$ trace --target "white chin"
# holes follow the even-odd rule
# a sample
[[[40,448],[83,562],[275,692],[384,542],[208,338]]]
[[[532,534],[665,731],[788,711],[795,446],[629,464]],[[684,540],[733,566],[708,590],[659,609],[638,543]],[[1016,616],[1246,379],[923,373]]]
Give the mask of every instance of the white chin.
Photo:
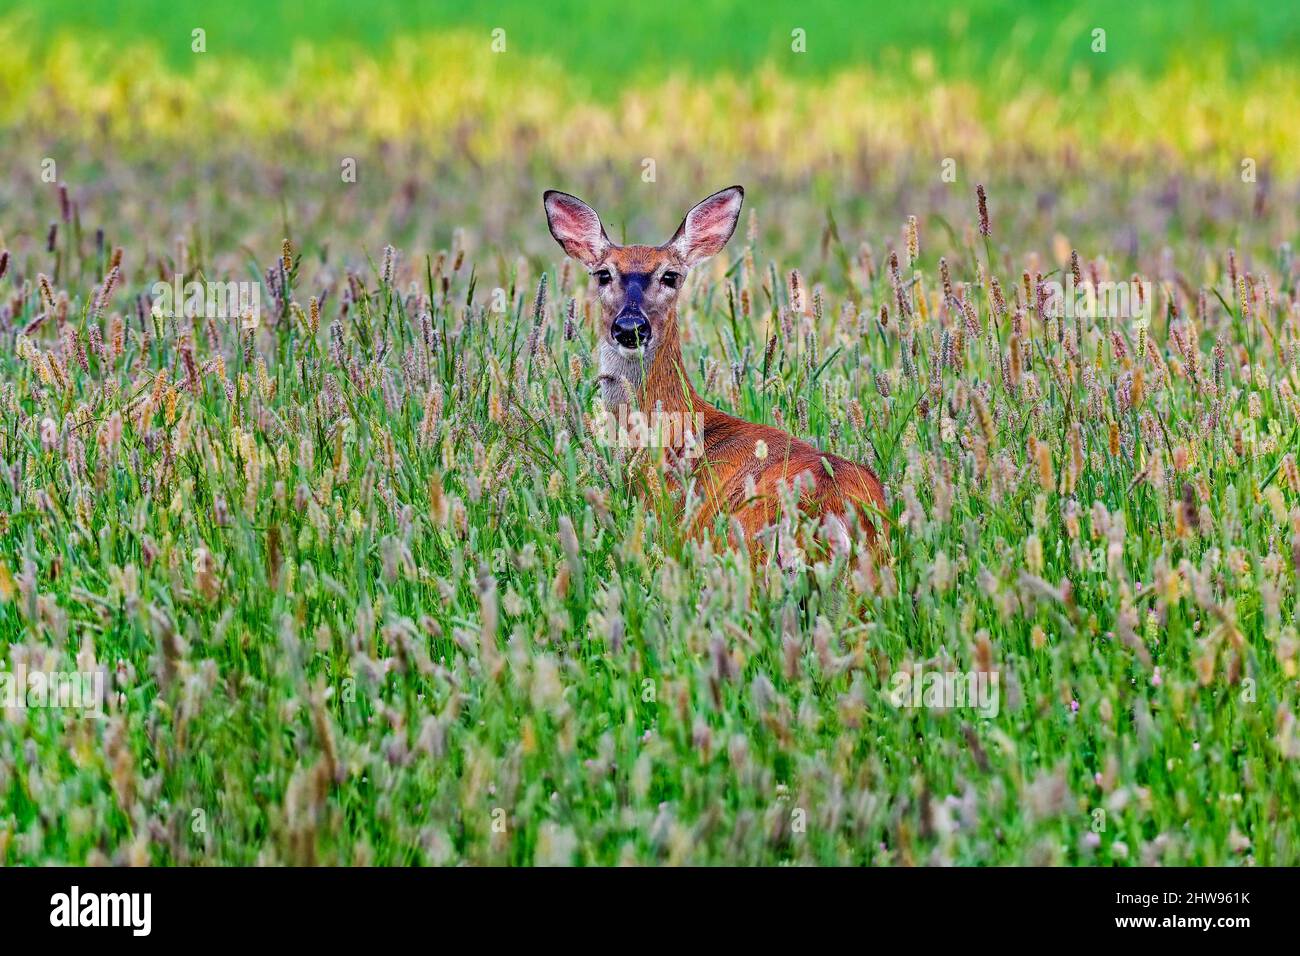
[[[636,348],[629,348],[616,343],[615,347],[618,353],[623,357],[629,359],[638,359],[644,355],[644,349],[640,347]]]

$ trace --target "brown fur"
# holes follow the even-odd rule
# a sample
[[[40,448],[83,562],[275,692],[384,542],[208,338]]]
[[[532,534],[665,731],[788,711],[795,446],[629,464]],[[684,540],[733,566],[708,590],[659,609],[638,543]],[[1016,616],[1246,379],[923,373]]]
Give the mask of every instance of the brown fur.
[[[703,421],[703,453],[692,473],[699,485],[704,505],[691,524],[694,535],[712,527],[719,512],[736,516],[747,540],[778,519],[780,483],[791,484],[796,476],[806,472],[813,484],[800,500],[803,512],[818,519],[831,514],[845,518],[854,510],[860,527],[865,529],[869,541],[874,541],[874,522],[882,516],[884,501],[882,485],[870,468],[823,451],[772,426],[748,422],[720,410],[699,396],[684,372],[675,306],[663,326],[664,339],[636,399],[641,409],[661,408],[668,413],[699,412]],[[754,452],[760,439],[767,445],[767,456],[760,460]],[[746,494],[747,478],[755,479],[752,498]]]

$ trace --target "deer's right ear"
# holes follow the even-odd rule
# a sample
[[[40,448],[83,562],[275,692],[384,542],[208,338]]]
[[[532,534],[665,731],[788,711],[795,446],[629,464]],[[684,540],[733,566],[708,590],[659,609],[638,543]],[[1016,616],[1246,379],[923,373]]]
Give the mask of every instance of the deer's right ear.
[[[739,186],[733,186],[711,195],[699,203],[688,212],[669,245],[675,248],[688,267],[719,253],[729,240],[738,223],[745,190]]]
[[[556,190],[547,190],[543,196],[550,232],[568,255],[579,260],[589,267],[595,266],[602,260],[612,245],[606,235],[596,211],[576,197]]]

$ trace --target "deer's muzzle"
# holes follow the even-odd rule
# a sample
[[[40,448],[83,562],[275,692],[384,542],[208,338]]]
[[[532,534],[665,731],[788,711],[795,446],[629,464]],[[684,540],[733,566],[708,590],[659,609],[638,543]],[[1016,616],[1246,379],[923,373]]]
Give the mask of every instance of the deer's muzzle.
[[[615,341],[624,348],[633,349],[639,348],[648,343],[651,337],[651,326],[646,316],[640,312],[629,312],[625,311],[615,318],[611,327],[611,334]]]

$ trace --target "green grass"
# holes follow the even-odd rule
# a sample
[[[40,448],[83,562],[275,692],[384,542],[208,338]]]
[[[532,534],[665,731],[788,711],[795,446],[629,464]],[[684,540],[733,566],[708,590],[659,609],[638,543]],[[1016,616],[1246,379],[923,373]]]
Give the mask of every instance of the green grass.
[[[0,10],[13,55],[0,62],[0,257],[0,641],[0,670],[104,672],[107,719],[62,708],[0,709],[0,864],[97,863],[1295,864],[1300,862],[1297,587],[1300,558],[1300,321],[1293,138],[1295,19],[1280,6],[1204,3],[1177,17],[1163,6],[975,3],[964,28],[936,3],[882,8],[851,21],[816,1],[794,23],[753,4],[636,7],[608,20],[580,5],[319,4],[305,23],[289,4],[235,2],[201,15],[149,0],[90,6],[56,0]],[[675,503],[656,509],[656,461],[593,439],[598,321],[584,271],[562,263],[541,215],[541,190],[564,187],[597,204],[615,237],[662,242],[692,201],[733,180],[745,183],[747,218],[720,259],[695,271],[681,298],[686,370],[707,400],[874,467],[885,482],[890,530],[881,549],[829,557],[791,515],[802,555],[781,568],[721,543],[683,539]],[[261,283],[261,327],[141,317],[154,282],[175,274]],[[1114,317],[1064,322],[1024,285],[1066,276],[1075,249],[1085,274],[1153,282],[1149,326]],[[998,711],[901,707],[890,695],[901,672],[996,673]],[[518,57],[496,63],[473,42],[427,34],[500,26]],[[742,73],[769,62],[775,72],[692,87],[682,75]],[[992,235],[978,235],[975,183],[989,187]],[[794,315],[787,284],[796,269],[815,307]],[[188,31],[207,28],[209,57],[194,71]],[[1109,30],[1105,58],[1086,49],[1093,22]],[[919,222],[919,258],[907,262],[907,217]],[[792,27],[808,29],[809,54],[788,52]],[[96,302],[119,248],[121,282]],[[340,177],[341,157],[357,159],[357,182]]]
[[[51,316],[4,353],[0,399],[4,582],[0,642],[9,660],[106,667],[115,696],[102,723],[47,708],[0,723],[0,860],[10,863],[120,861],[254,863],[1297,863],[1295,544],[1300,508],[1284,461],[1298,434],[1294,268],[1253,239],[1238,260],[1274,290],[1244,315],[1224,276],[1226,246],[1214,249],[1194,374],[1167,315],[1196,316],[1196,283],[1161,285],[1147,353],[1129,323],[1083,323],[1077,356],[1032,309],[1015,339],[1010,315],[991,316],[985,244],[963,239],[975,205],[968,196],[951,235],[924,219],[908,354],[885,264],[889,228],[840,227],[874,249],[875,272],[864,273],[854,245],[818,256],[815,229],[802,230],[805,253],[769,264],[761,240],[746,270],[744,235],[684,293],[688,366],[708,398],[753,420],[782,423],[826,448],[873,464],[887,481],[892,532],[884,552],[778,570],[723,547],[694,544],[644,504],[644,469],[589,438],[595,328],[565,340],[562,315],[586,287],[552,270],[542,311],[533,311],[538,274],[511,244],[473,249],[458,270],[415,247],[386,282],[377,247],[340,272],[338,237],[299,226],[288,294],[249,340],[227,321],[194,331],[197,390],[190,391],[178,323],[137,324],[130,298],[177,255],[151,235],[147,206],[117,223],[129,279],[98,320],[86,302],[106,267],[88,232],[62,229],[55,254],[32,248],[12,261],[0,297],[17,305],[5,332],[11,342],[42,313],[36,273],[68,292],[67,329],[89,353],[85,372]],[[899,708],[888,699],[895,673],[913,669],[998,672],[1000,712]],[[994,192],[994,242],[1011,244],[996,273],[1010,301],[1037,244],[1032,195]],[[818,315],[787,318],[786,273],[803,264],[818,283]],[[941,254],[977,323],[936,299]],[[1176,240],[1173,268],[1201,276],[1205,245]],[[252,267],[276,270],[274,225],[262,226]],[[188,246],[189,271],[229,275],[216,254]],[[733,320],[726,281],[745,284],[752,320]],[[993,363],[1016,342],[1025,351],[1018,380]],[[317,333],[295,307],[329,291]],[[121,356],[111,355],[115,312],[131,321]],[[1144,275],[1161,269],[1158,247],[1133,261]],[[1041,480],[1030,438],[1047,447],[1051,466]],[[767,335],[778,337],[767,379],[761,374]],[[91,327],[103,325],[108,355],[91,348]],[[252,192],[229,192],[231,206],[258,207]],[[490,311],[497,286],[509,308]],[[872,317],[889,303],[887,331]]]
[[[387,0],[361,5],[342,0],[325,0],[309,5],[241,0],[196,9],[164,0],[132,0],[88,4],[71,0],[31,3],[3,0],[0,17],[21,19],[36,38],[46,40],[62,33],[103,38],[116,45],[144,42],[157,46],[174,67],[192,66],[191,31],[198,26],[207,30],[209,52],[246,57],[274,75],[296,44],[377,50],[404,36],[458,29],[481,33],[486,44],[491,30],[505,28],[509,49],[554,60],[598,87],[634,85],[669,71],[745,72],[770,61],[795,74],[821,75],[846,66],[867,64],[909,69],[913,53],[928,50],[942,69],[982,77],[1013,63],[1040,82],[1064,86],[1078,67],[1102,76],[1116,70],[1159,71],[1178,53],[1190,59],[1223,53],[1235,75],[1247,75],[1262,64],[1294,58],[1300,50],[1300,19],[1284,4],[1196,1],[1176,6],[1097,0],[1082,4],[1055,0],[1028,5],[1010,0],[977,0],[960,7],[938,0],[907,4],[874,4],[853,11],[832,0],[810,0],[793,11],[783,4],[704,0],[685,9],[669,4],[638,4],[614,10],[568,0],[542,5],[512,0],[490,4],[404,3]],[[1107,56],[1095,56],[1090,48],[1092,29],[1107,29]],[[807,55],[791,54],[791,30],[806,30]]]

